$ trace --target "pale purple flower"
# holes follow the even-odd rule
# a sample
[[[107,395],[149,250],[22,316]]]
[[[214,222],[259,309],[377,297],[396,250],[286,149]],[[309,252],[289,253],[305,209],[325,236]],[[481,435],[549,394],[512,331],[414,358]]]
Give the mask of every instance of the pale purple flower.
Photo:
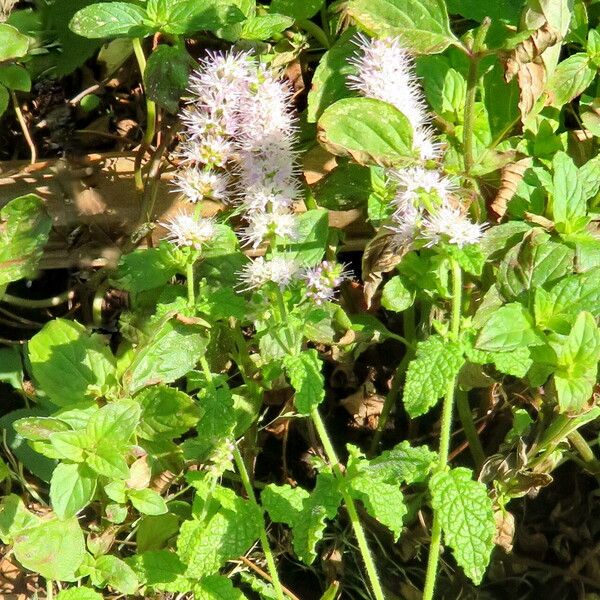
[[[304,270],[303,276],[307,289],[307,297],[311,299],[315,304],[320,305],[326,302],[334,299],[336,290],[344,280],[349,279],[351,275],[349,271],[345,270],[345,265],[323,261],[318,265]]]
[[[190,202],[195,203],[207,199],[222,201],[226,201],[229,182],[228,176],[224,173],[211,170],[203,170],[196,167],[192,167],[180,171],[174,176],[173,184],[176,192],[182,193]]]
[[[159,223],[167,230],[166,240],[179,247],[190,247],[199,250],[206,244],[215,238],[216,232],[215,221],[210,218],[197,217],[192,215],[181,212],[165,222]]]
[[[256,249],[263,241],[272,239],[276,237],[294,241],[298,236],[298,231],[296,215],[292,213],[277,213],[273,212],[269,213],[254,212],[247,215],[248,226],[242,230],[241,236],[245,243]]]
[[[268,282],[272,282],[278,285],[282,290],[286,287],[294,280],[298,273],[299,267],[295,261],[284,255],[277,255],[266,261],[264,257],[259,257],[248,263],[239,275],[244,290],[256,289]]]
[[[485,224],[478,224],[473,222],[458,208],[447,206],[443,206],[436,212],[427,216],[423,220],[421,235],[427,242],[428,247],[432,246],[442,241],[446,241],[461,248],[467,245],[479,242],[483,234],[485,228]]]
[[[440,205],[448,201],[456,186],[450,179],[444,176],[438,170],[430,170],[419,167],[413,167],[404,169],[392,171],[389,173],[392,180],[397,183],[396,195],[392,201],[392,203],[401,214],[408,206],[420,207],[421,194],[434,195],[430,200],[435,204]]]

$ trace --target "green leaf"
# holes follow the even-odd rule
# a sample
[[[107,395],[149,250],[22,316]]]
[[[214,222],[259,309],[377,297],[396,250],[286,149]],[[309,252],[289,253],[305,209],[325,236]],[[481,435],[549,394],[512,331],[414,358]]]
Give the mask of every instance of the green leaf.
[[[140,577],[144,585],[152,586],[156,589],[164,589],[168,592],[170,588],[169,584],[173,584],[185,574],[185,566],[179,559],[175,553],[167,550],[158,550],[142,552],[134,555],[127,560],[133,567]]]
[[[181,560],[188,565],[187,574],[192,577],[205,576],[216,573],[226,561],[243,555],[256,540],[260,534],[262,515],[255,505],[235,495],[231,501],[231,508],[222,508],[207,521],[196,519],[186,521],[182,524],[177,542],[178,554]]]
[[[414,290],[409,290],[404,284],[401,276],[393,276],[385,285],[382,292],[381,304],[385,308],[397,312],[402,312],[414,304],[415,294]]]
[[[563,223],[571,226],[577,218],[585,216],[587,211],[586,202],[583,193],[583,187],[579,178],[578,170],[573,161],[565,152],[557,152],[553,159],[553,199],[552,204],[554,220],[558,223]]]
[[[600,178],[596,176],[600,167],[600,156],[596,156],[588,161],[579,168],[579,176],[583,190],[584,198],[587,200],[595,196],[600,189]]]
[[[29,37],[23,34],[15,27],[6,23],[0,23],[0,62],[22,57],[27,54],[29,47]]]
[[[86,459],[86,464],[98,474],[113,479],[126,479],[129,475],[129,469],[121,448],[110,446],[110,440],[106,440],[89,453]]]
[[[511,303],[503,306],[493,313],[481,330],[476,343],[478,349],[494,352],[507,352],[523,346],[535,345],[541,343],[540,334],[536,331],[534,322],[528,310],[519,303]]]
[[[197,326],[189,326],[174,319],[165,322],[155,330],[151,338],[138,349],[132,362],[123,376],[123,380],[130,393],[134,392],[148,385],[163,383],[170,383],[183,376],[193,368],[205,350],[208,342],[206,337]]]
[[[209,315],[211,322],[221,319],[226,319],[233,317],[243,320],[246,318],[247,310],[247,305],[244,297],[237,293],[229,287],[223,287],[214,289],[204,290],[196,305],[199,311]]]
[[[84,431],[79,430],[77,431],[72,431],[58,432],[50,434],[49,440],[56,453],[56,458],[64,459],[75,462],[83,462],[84,456],[83,451],[88,448],[90,444]]]
[[[138,435],[144,439],[153,440],[161,438],[171,439],[179,436],[195,426],[201,415],[200,409],[188,395],[176,389],[165,386],[153,386],[142,390],[135,396],[135,400],[140,403],[142,410],[140,422],[138,428]]]
[[[16,421],[13,425],[15,431],[25,438],[31,441],[48,441],[51,434],[58,432],[69,430],[69,426],[64,422],[56,418],[42,417],[27,417]]]
[[[116,447],[121,447],[129,441],[139,423],[141,410],[137,402],[130,400],[120,400],[109,403],[95,412],[87,423],[86,432],[89,438],[94,444],[104,440],[108,441]]]
[[[551,345],[556,354],[558,367],[554,374],[554,382],[561,411],[580,411],[592,395],[597,376],[598,362],[600,358],[600,331],[593,316],[587,312],[581,312],[567,337]]]
[[[356,45],[353,40],[356,33],[355,28],[350,28],[344,32],[331,48],[321,57],[314,74],[311,87],[308,96],[307,122],[312,123],[317,121],[328,106],[341,99],[356,95],[348,86],[348,76],[355,74],[357,68],[347,61],[356,53]],[[287,0],[300,7],[308,3],[298,3],[293,0]]]
[[[365,167],[343,159],[338,159],[338,165],[312,188],[312,193],[316,199],[319,206],[331,210],[346,210],[365,207],[373,190],[370,169],[380,167]]]
[[[461,248],[459,246],[452,244],[444,244],[444,251],[456,260],[461,268],[468,273],[473,275],[480,276],[485,262],[485,257],[482,250],[478,244],[469,244]]]
[[[212,575],[202,578],[194,590],[194,598],[197,600],[247,600],[247,598],[239,589],[235,588],[229,578],[221,575]]]
[[[368,470],[378,478],[384,480],[389,483],[393,482],[410,484],[426,481],[437,459],[437,454],[425,446],[412,447],[408,441],[403,441],[391,449],[383,452],[378,456],[369,461]]]
[[[405,408],[410,416],[414,418],[429,411],[445,393],[448,386],[454,380],[464,361],[460,345],[456,342],[446,340],[438,335],[432,335],[426,340],[418,343],[416,357],[409,363],[404,391],[403,401]]]
[[[160,515],[168,512],[167,506],[163,498],[156,491],[146,488],[147,489],[135,490],[128,490],[127,494],[133,506],[141,513],[147,515]]]
[[[329,232],[328,211],[321,209],[315,209],[303,213],[296,218],[297,226],[297,239],[286,247],[287,256],[297,264],[302,267],[307,267],[314,266],[321,261],[324,253],[328,238]]]
[[[412,128],[407,118],[395,107],[383,101],[367,98],[344,98],[325,109],[318,122],[318,140],[327,150],[337,155],[350,157],[360,164],[377,164],[383,166],[401,166],[414,162],[415,154],[413,147]]]
[[[172,252],[172,247],[169,243],[162,241],[157,248],[141,249],[122,256],[116,273],[114,277],[115,285],[131,292],[139,292],[159,287],[168,282],[179,271],[179,265]]]
[[[324,0],[303,0],[302,2],[298,2],[298,0],[274,0],[271,2],[270,9],[274,12],[290,16],[297,20],[305,19],[309,19],[316,15],[324,3]]]
[[[56,319],[47,323],[29,342],[29,357],[34,377],[53,402],[59,406],[66,406],[81,402],[87,398],[91,392],[112,382],[115,368],[115,360],[102,337],[94,334],[90,335],[80,323],[63,319]]]
[[[556,280],[573,271],[574,251],[565,245],[552,241],[549,235],[537,228],[526,235],[523,241],[508,252],[498,268],[498,283],[500,291],[506,299],[518,298],[523,294]]]
[[[223,224],[216,224],[216,236],[211,242],[210,246],[203,251],[203,259],[198,266],[197,271],[198,278],[205,277],[210,285],[217,287],[235,286],[239,284],[238,274],[247,260],[240,250],[238,238],[231,228]]]
[[[7,88],[0,84],[0,116],[2,116],[7,109],[9,105],[10,101],[10,96]],[[2,249],[0,246],[0,253],[2,253]],[[19,276],[15,278],[20,278]]]
[[[178,516],[169,512],[161,515],[151,516],[149,515],[142,518],[136,532],[137,552],[142,553],[161,549],[171,537],[175,537],[179,530],[179,520]]]
[[[550,99],[552,106],[561,107],[580,95],[581,95],[594,79],[597,70],[586,53],[577,53],[570,56],[566,59],[558,64],[547,84],[546,88],[549,93]]]
[[[148,7],[148,12],[155,28],[162,32],[177,35],[184,35],[206,30],[215,31],[223,27],[243,21],[245,17],[244,13],[239,9],[236,2],[225,0],[204,0],[200,3],[196,0],[150,0]]]
[[[395,541],[399,538],[402,531],[404,517],[407,511],[403,495],[397,482],[393,483],[386,482],[385,478],[374,476],[374,472],[369,469],[369,461],[365,460],[357,448],[348,445],[350,456],[347,467],[347,484],[350,495],[356,500],[360,500],[368,513],[393,532]]]
[[[305,502],[309,499],[310,495],[307,491],[300,487],[293,487],[287,484],[282,485],[268,484],[261,493],[261,500],[262,504],[268,512],[271,519],[276,522],[284,523],[291,526],[298,521]]]
[[[98,572],[98,577],[115,589],[123,594],[135,594],[139,585],[138,577],[130,566],[122,560],[115,556],[111,555],[105,555],[98,558],[94,565]]]
[[[79,587],[77,588],[72,588],[62,591],[56,596],[56,600],[102,600],[102,596],[97,592],[87,587]]]
[[[60,519],[64,519],[75,516],[78,512],[90,503],[94,496],[96,490],[97,476],[84,464],[75,464],[61,463],[54,469],[50,486],[50,499],[54,510]]]
[[[468,469],[460,467],[447,471],[434,474],[430,481],[429,487],[432,498],[432,506],[440,520],[445,541],[452,549],[457,562],[463,569],[466,575],[476,584],[480,583],[487,567],[494,546],[495,524],[491,502],[484,485],[472,479],[472,472]]]
[[[348,0],[347,13],[368,33],[377,37],[400,36],[403,45],[414,52],[426,54],[440,53],[450,45],[456,43],[456,39],[451,31],[444,0]]]
[[[524,0],[497,0],[492,3],[483,3],[478,0],[448,0],[447,3],[449,13],[460,15],[470,20],[481,22],[486,16],[495,21],[502,21],[514,25],[518,25],[519,17]]]
[[[13,548],[16,559],[26,568],[37,573],[45,578],[60,581],[73,581],[77,579],[76,573],[86,554],[83,532],[80,527],[76,517],[65,520],[53,519],[23,530],[19,534],[15,539]]]
[[[144,72],[144,83],[147,97],[174,114],[178,111],[180,99],[186,89],[192,65],[191,58],[185,47],[160,45],[152,53],[149,57]]]
[[[42,255],[43,248],[47,242],[51,226],[51,219],[47,214],[42,200],[38,195],[31,194],[14,199],[7,203],[0,211],[0,288],[9,282],[32,276]],[[4,90],[8,99],[8,93],[2,85],[0,90]],[[2,96],[0,92],[0,104],[2,104]]]
[[[38,525],[41,521],[40,517],[29,511],[20,497],[15,494],[4,496],[0,504],[0,539],[6,544],[12,544],[15,538],[21,531]]]
[[[283,362],[292,385],[295,391],[295,405],[298,412],[304,415],[308,415],[324,400],[324,381],[322,373],[322,363],[315,349],[308,349],[297,355],[286,355]]]
[[[10,89],[18,91],[29,92],[31,88],[31,76],[26,68],[17,64],[9,64],[5,65],[0,65],[0,83]]]
[[[22,387],[24,377],[23,372],[23,367],[21,357],[21,351],[17,348],[13,346],[12,347],[0,348],[0,382],[4,382],[7,383],[16,389],[21,389]]]
[[[127,2],[108,2],[106,3],[98,3],[87,6],[78,11],[73,17],[69,25],[70,29],[78,35],[88,38],[137,37],[146,35],[152,31],[146,25],[147,12],[141,7]]]
[[[249,40],[268,40],[292,26],[295,20],[282,14],[274,14],[270,14],[251,17],[245,20],[242,27],[241,38]]]

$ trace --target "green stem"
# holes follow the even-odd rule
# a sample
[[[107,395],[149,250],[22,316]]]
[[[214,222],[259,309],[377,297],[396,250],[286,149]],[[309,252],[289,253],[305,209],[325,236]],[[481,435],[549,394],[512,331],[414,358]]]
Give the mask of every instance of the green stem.
[[[311,412],[311,417],[314,423],[328,460],[331,465],[334,475],[339,482],[341,492],[358,544],[366,569],[369,580],[376,600],[385,600],[385,598],[363,528],[358,515],[353,499],[348,490],[337,456],[327,432],[323,421],[316,405]]]
[[[257,508],[263,517],[261,521],[260,541],[268,565],[269,571],[278,600],[284,600],[284,592],[278,575],[274,558],[268,539],[266,528],[264,522],[264,511],[257,501],[249,476],[246,466],[237,446],[235,446],[233,452],[235,462],[248,498]]]
[[[485,455],[474,423],[467,393],[465,391],[459,390],[457,394],[457,408],[461,423],[469,446],[470,452],[474,462],[476,472],[479,472],[485,460]]]
[[[453,377],[448,383],[445,396],[443,400],[438,465],[436,471],[443,472],[447,467],[450,443],[454,398],[457,377]],[[441,524],[438,511],[434,511],[431,539],[424,589],[422,600],[432,600],[435,587],[442,537]],[[451,259],[452,275],[452,296],[451,331],[453,341],[459,338],[462,297],[462,272],[456,260]]]
[[[314,22],[307,19],[301,19],[297,21],[298,25],[318,41],[326,48],[329,48],[331,44],[328,36],[326,32]]]
[[[474,121],[475,116],[474,109],[474,105],[476,97],[478,78],[478,68],[481,57],[479,53],[482,47],[491,23],[490,19],[486,17],[482,22],[476,34],[472,47],[468,53],[470,61],[466,84],[467,84],[464,113],[463,142],[464,164],[465,175],[469,175],[474,163],[473,151]]]
[[[194,270],[194,265],[191,261],[186,266],[186,277],[187,289],[188,301],[190,305],[195,305]]]
[[[73,298],[74,294],[73,290],[68,290],[58,295],[48,298],[36,300],[17,297],[6,293],[0,296],[0,301],[16,306],[33,309],[54,307],[67,302]]]
[[[30,163],[35,164],[37,157],[37,150],[26,121],[21,110],[17,97],[14,91],[10,89],[10,94],[14,110],[22,130],[22,131],[30,150]]]
[[[578,453],[590,471],[597,476],[600,474],[600,462],[595,456],[593,451],[588,443],[578,431],[573,431],[566,437]]]
[[[52,600],[53,598],[53,581],[51,580],[47,580],[46,583],[46,596],[47,600]]]
[[[139,151],[140,153],[144,153],[147,146],[151,145],[155,135],[156,119],[156,104],[146,96],[146,108],[147,118],[146,129],[143,140],[143,143]],[[134,51],[142,78],[143,79],[146,67],[146,58],[139,38],[134,38],[132,41]],[[134,176],[136,187],[139,191],[143,191],[143,181],[141,167],[141,159],[138,166],[137,163]]]

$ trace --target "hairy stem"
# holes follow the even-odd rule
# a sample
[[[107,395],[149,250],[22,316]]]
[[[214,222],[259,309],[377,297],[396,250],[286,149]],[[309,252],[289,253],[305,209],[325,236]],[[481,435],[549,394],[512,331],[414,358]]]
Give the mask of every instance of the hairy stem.
[[[194,270],[194,265],[191,261],[186,264],[186,277],[187,289],[188,301],[190,305],[195,305],[195,293]]]
[[[314,407],[311,412],[311,417],[314,423],[328,460],[331,465],[334,475],[340,484],[340,489],[358,544],[365,566],[372,590],[376,600],[386,600],[376,571],[375,564],[368,545],[365,533],[359,518],[354,501],[349,492],[335,451],[328,435],[323,421],[317,407]]]
[[[241,480],[249,500],[255,505],[263,516],[261,523],[260,539],[262,548],[268,565],[269,571],[278,600],[284,600],[284,592],[278,575],[274,558],[268,539],[266,528],[264,522],[264,511],[257,501],[254,492],[245,463],[236,445],[233,452],[235,462],[240,475]]]
[[[475,36],[472,47],[468,53],[470,61],[467,79],[467,87],[464,112],[463,145],[464,163],[465,175],[469,175],[474,164],[473,149],[474,125],[474,105],[476,96],[478,77],[478,68],[481,57],[479,53],[482,47],[491,23],[490,19],[486,17],[482,22]]]
[[[448,382],[445,396],[443,401],[439,453],[437,472],[445,470],[447,465],[450,443],[454,398],[456,383],[456,376]],[[441,523],[438,512],[434,512],[430,546],[424,590],[422,600],[432,600],[435,587],[442,537]],[[462,274],[459,264],[451,258],[452,274],[452,302],[451,333],[453,339],[457,340],[460,332],[460,323],[462,296]]]
[[[37,161],[37,152],[36,147],[23,114],[19,104],[18,100],[14,91],[10,89],[10,94],[14,110],[27,143],[30,150],[30,163],[33,164]]]

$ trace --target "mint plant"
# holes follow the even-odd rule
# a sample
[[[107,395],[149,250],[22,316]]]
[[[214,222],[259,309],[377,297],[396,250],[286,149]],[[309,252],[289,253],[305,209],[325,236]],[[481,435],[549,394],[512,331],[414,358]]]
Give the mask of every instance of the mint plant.
[[[12,409],[0,418],[4,431],[1,467],[0,539],[17,565],[44,580],[47,597],[72,600],[115,596],[294,599],[308,593],[290,571],[300,569],[322,598],[386,598],[418,593],[426,600],[470,593],[488,582],[488,567],[520,559],[509,553],[515,532],[527,519],[521,500],[549,490],[567,460],[588,483],[600,477],[597,452],[600,277],[598,119],[599,14],[592,4],[514,2],[488,7],[453,0],[309,2],[148,2],[80,2],[70,21],[71,32],[90,40],[130,39],[145,90],[146,132],[136,158],[134,186],[141,195],[139,215],[116,266],[78,275],[82,289],[39,301],[19,298],[19,280],[34,279],[53,226],[40,197],[30,194],[13,199],[0,210],[0,294],[2,315],[15,318],[32,333],[0,350],[0,380],[11,388]],[[0,25],[10,43],[1,59],[17,69],[28,48],[13,25]],[[173,205],[163,215],[154,214],[161,172],[167,170]],[[110,325],[101,318],[111,292],[126,298]],[[71,311],[50,312],[75,297],[80,301]],[[337,553],[346,571],[327,566]],[[351,412],[356,421],[347,423],[338,407]]]

